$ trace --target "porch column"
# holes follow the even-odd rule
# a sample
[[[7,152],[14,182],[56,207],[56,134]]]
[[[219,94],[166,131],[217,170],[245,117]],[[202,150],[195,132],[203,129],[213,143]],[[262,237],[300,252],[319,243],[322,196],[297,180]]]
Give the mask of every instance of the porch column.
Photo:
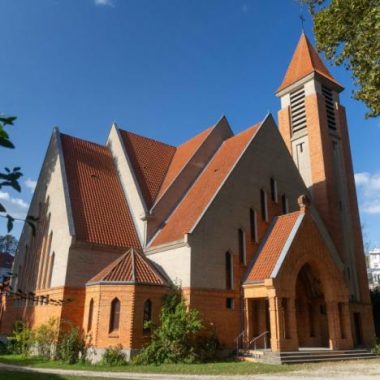
[[[271,343],[271,347],[272,351],[281,351],[282,342],[284,334],[284,330],[282,314],[280,299],[276,296],[272,297],[269,297],[269,307],[270,325]]]
[[[289,297],[287,302],[288,306],[288,328],[287,326],[288,335],[286,345],[286,350],[298,350],[299,346],[298,336],[297,323],[296,312],[295,297]]]
[[[351,324],[351,318],[349,304],[348,302],[341,303],[342,307],[342,321],[344,325],[343,328],[344,328],[345,336],[344,342],[342,342],[342,347],[340,348],[347,349],[352,349],[354,345],[353,340]]]
[[[328,301],[330,302],[326,302],[327,310],[328,326],[330,346],[331,349],[338,349],[339,347],[341,330],[340,329],[338,303],[334,301]]]
[[[250,299],[246,298],[244,300],[244,324],[245,338],[246,342],[250,342],[249,341],[252,337],[252,303]]]

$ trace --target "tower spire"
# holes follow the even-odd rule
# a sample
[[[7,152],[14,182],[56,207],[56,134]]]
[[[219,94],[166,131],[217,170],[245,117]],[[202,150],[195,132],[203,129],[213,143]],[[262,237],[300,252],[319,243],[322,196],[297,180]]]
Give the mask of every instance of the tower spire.
[[[285,89],[293,84],[310,75],[315,74],[321,76],[331,82],[336,89],[340,92],[343,88],[333,77],[319,56],[317,52],[303,31],[302,32],[300,38],[281,85],[276,92],[277,95]]]

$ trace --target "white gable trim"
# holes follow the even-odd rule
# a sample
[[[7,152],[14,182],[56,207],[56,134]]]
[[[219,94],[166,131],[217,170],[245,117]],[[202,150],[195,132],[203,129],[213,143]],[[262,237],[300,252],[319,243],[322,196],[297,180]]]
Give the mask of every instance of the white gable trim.
[[[282,265],[290,248],[292,244],[305,215],[304,213],[300,213],[287,239],[279,257],[270,277],[273,278],[277,277],[277,276]]]
[[[213,126],[209,127],[210,131],[203,141],[190,157],[184,164],[180,170],[170,183],[168,185],[164,193],[157,199],[152,207],[152,211],[160,201],[165,195],[172,185],[177,179],[196,155],[204,145],[206,142],[218,127],[221,123],[224,120],[231,133],[231,137],[233,134],[231,128],[226,117],[223,115]],[[205,131],[198,133],[200,134],[204,132]],[[187,140],[184,144],[188,142]],[[173,158],[174,160],[174,155]]]
[[[72,207],[70,196],[66,170],[64,157],[62,145],[60,133],[57,127],[53,129],[53,135],[56,140],[57,149],[58,153],[58,157],[61,169],[63,186],[63,190],[66,204],[66,208],[69,226],[69,231],[71,236],[75,236],[75,226],[73,218]]]
[[[192,233],[195,229],[205,214],[224,185],[245,153],[252,142],[259,132],[261,128],[267,121],[271,116],[269,113],[261,123],[258,128],[257,130],[250,139],[232,167],[218,188],[215,192],[211,199],[206,206],[201,214],[196,221],[193,226],[188,233]],[[225,140],[223,143],[216,153],[219,151],[225,142]],[[205,169],[206,170],[207,166]]]
[[[115,123],[112,126],[107,142],[107,147],[111,152],[120,182],[122,186],[125,198],[127,202],[134,224],[135,228],[141,244],[143,246],[145,245],[146,225],[145,227],[146,221],[144,220],[147,214],[147,207],[131,163],[120,133],[119,129]],[[123,177],[121,170],[126,171],[128,179]],[[121,162],[119,163],[115,163],[115,156]],[[126,180],[133,185],[127,187]],[[117,154],[118,150],[122,152]],[[114,147],[111,145],[115,144]]]

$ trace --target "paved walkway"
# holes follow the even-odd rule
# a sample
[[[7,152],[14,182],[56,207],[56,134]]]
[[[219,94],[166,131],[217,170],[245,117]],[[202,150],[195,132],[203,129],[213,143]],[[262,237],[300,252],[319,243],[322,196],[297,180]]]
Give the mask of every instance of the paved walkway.
[[[48,369],[25,367],[0,363],[0,369],[7,369],[22,372],[51,374],[60,375],[85,376],[95,378],[121,379],[138,380],[165,380],[169,379],[176,380],[230,380],[231,378],[235,380],[291,380],[295,379],[300,380],[333,380],[344,379],[369,380],[380,379],[380,361],[367,360],[367,361],[331,363],[324,364],[298,371],[284,373],[272,374],[232,376],[206,375],[156,374],[129,373],[127,372],[104,372],[56,369]]]

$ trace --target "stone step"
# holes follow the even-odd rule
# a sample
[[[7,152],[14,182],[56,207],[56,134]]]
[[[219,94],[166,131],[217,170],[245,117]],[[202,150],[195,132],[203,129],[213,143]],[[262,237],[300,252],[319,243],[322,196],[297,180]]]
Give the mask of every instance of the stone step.
[[[285,364],[302,363],[329,361],[350,360],[363,359],[368,359],[377,358],[378,356],[364,349],[359,349],[357,350],[344,350],[328,351],[330,350],[305,351],[283,352],[279,353],[267,351],[240,350],[238,357],[239,360],[254,361],[268,363],[283,363]]]
[[[323,357],[314,357],[302,358],[282,359],[281,362],[283,364],[292,364],[309,363],[326,362],[333,361],[356,360],[362,360],[373,359],[378,358],[378,356],[368,353],[370,354],[354,355],[331,356]]]

